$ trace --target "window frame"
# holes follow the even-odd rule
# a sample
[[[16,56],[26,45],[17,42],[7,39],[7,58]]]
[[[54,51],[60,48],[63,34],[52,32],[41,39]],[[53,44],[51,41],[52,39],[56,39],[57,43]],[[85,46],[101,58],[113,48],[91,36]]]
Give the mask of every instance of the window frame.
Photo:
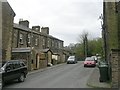
[[[31,38],[29,33],[28,35],[28,44],[32,43],[31,42]]]
[[[21,32],[19,38],[19,43],[22,44],[23,44],[24,40],[23,42],[23,34]]]
[[[35,44],[37,47],[38,43],[38,38],[35,38]]]

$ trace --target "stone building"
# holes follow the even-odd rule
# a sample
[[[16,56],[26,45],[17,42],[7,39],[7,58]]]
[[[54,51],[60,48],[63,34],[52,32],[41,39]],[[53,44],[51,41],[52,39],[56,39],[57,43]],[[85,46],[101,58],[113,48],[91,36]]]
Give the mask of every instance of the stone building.
[[[23,59],[25,60],[27,65],[29,69],[30,70],[43,68],[48,66],[46,65],[50,63],[53,64],[54,64],[53,61],[54,59],[51,57],[54,55],[59,58],[56,59],[57,64],[58,63],[60,63],[65,61],[63,50],[63,41],[54,37],[50,35],[49,34],[49,29],[48,27],[44,27],[40,28],[40,26],[33,26],[30,30],[29,25],[29,21],[25,20],[23,21],[19,21],[19,24],[14,24],[13,34],[12,41],[12,59]]]
[[[108,72],[110,77],[112,88],[120,88],[120,2],[116,2],[116,0],[113,1],[115,2],[106,2],[106,0],[104,0],[103,5],[103,16],[104,14],[103,19],[104,23],[103,24],[103,33],[104,39],[105,53],[105,57],[107,58],[105,58],[109,65],[109,70]]]
[[[0,17],[0,21],[2,21],[2,25],[0,25],[0,31],[1,33],[0,34],[3,34],[1,35],[0,36],[1,36],[0,41],[1,39],[2,37],[2,44],[1,42],[2,46],[2,60],[10,60],[11,59],[11,55],[12,41],[12,34],[13,26],[13,22],[15,15],[14,11],[13,10],[9,4],[6,0],[2,0],[0,3],[0,15],[1,13]]]
[[[63,49],[63,41],[57,38],[50,35],[49,34],[49,27],[42,27],[42,28],[39,26],[34,26],[31,28],[29,28],[29,21],[27,20],[22,21],[24,20],[19,21],[19,24],[13,23],[13,22],[15,15],[14,11],[13,10],[10,6],[8,2],[6,0],[2,0],[2,2],[0,2],[0,32],[2,33],[0,38],[1,42],[1,49],[3,50],[0,50],[2,53],[2,58],[3,60],[20,59],[24,59],[25,62],[28,67],[29,70],[39,69],[41,68],[48,67],[46,66],[50,63],[51,64],[60,63],[65,61],[65,55]],[[54,58],[55,57],[57,58]]]
[[[0,63],[2,60],[2,2],[0,0]]]

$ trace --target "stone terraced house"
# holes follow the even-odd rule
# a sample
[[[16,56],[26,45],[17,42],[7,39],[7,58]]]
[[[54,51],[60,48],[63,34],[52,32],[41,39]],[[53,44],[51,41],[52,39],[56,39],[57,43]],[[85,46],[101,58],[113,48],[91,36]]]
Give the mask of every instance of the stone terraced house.
[[[64,41],[50,35],[49,34],[49,27],[46,27],[34,26],[31,28],[29,28],[29,21],[27,20],[21,20],[20,19],[19,24],[14,23],[13,20],[14,22],[15,13],[7,1],[8,0],[1,0],[4,2],[0,2],[0,32],[2,32],[2,35],[0,39],[2,39],[1,41],[2,50],[1,50],[2,52],[2,60],[4,60],[23,59],[27,66],[29,71],[33,70],[38,69],[44,68],[48,66],[48,64],[53,64],[53,65],[65,62],[66,56],[65,51],[63,48]]]
[[[12,44],[12,59],[24,59],[30,71],[31,70],[38,69],[42,68],[47,67],[48,64],[55,64],[65,62],[65,55],[63,49],[63,41],[50,35],[49,34],[49,27],[44,27],[40,28],[40,26],[33,26],[30,30],[29,25],[29,21],[27,20],[23,20],[25,21],[19,21],[19,24],[14,23],[13,31]]]

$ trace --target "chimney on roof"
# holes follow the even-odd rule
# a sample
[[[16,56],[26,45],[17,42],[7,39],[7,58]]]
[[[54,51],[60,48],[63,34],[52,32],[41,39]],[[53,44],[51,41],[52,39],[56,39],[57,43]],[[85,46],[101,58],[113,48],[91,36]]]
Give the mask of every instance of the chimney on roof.
[[[21,25],[25,26],[29,28],[29,21],[28,20],[24,20],[20,19],[19,24],[20,25]]]
[[[40,26],[32,26],[32,30],[34,30],[40,32]]]
[[[42,27],[41,29],[41,33],[49,34],[49,27]]]

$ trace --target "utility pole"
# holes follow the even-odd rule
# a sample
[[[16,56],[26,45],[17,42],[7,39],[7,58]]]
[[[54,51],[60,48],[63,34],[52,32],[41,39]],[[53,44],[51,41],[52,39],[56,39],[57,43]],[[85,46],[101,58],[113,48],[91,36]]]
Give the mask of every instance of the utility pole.
[[[104,40],[103,45],[104,48],[103,48],[105,59],[106,62],[107,60],[107,32],[105,26],[105,14],[104,16],[105,12],[105,2],[103,2],[103,16],[102,13],[99,17],[99,18],[101,21],[102,32],[103,42]]]

